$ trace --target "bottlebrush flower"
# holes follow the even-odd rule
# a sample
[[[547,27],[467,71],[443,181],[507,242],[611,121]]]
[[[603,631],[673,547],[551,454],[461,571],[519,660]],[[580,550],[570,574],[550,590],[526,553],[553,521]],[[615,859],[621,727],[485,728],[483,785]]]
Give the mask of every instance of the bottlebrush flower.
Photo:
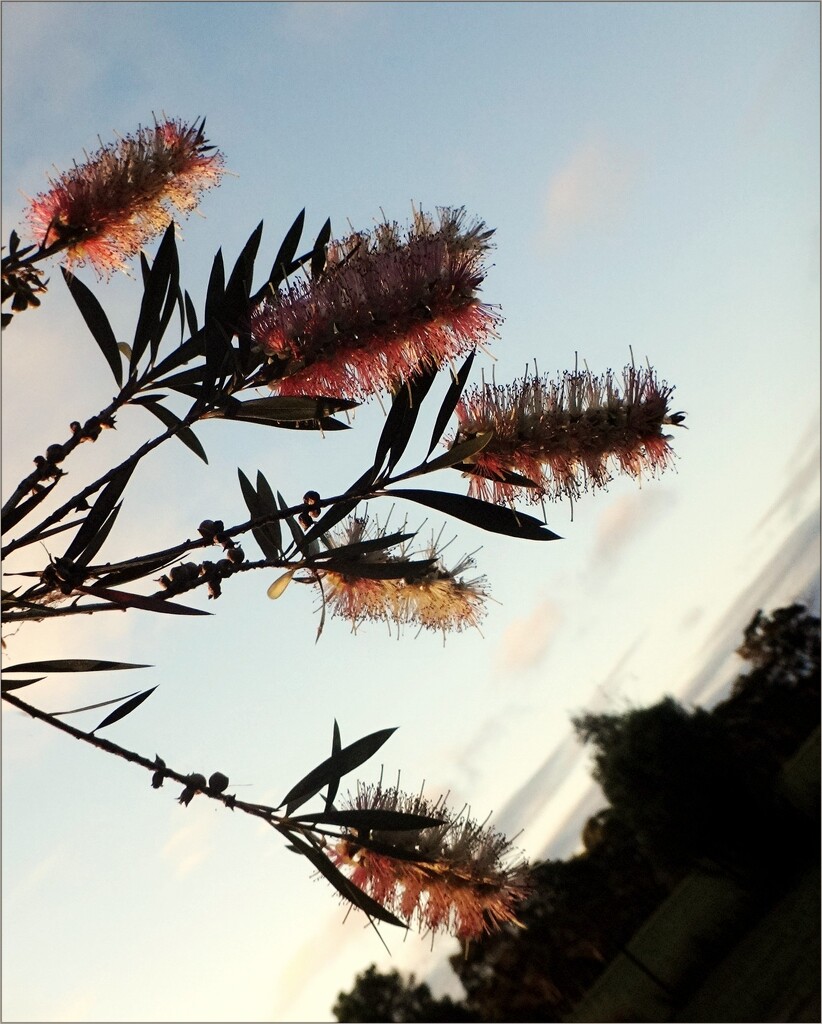
[[[68,265],[91,263],[100,276],[126,267],[127,263],[151,238],[166,228],[171,216],[170,207],[188,215],[197,205],[201,192],[217,184],[223,173],[223,156],[208,144],[203,133],[204,122],[189,125],[177,120],[166,120],[109,144],[50,183],[51,189],[31,201],[27,217],[33,239],[44,248],[63,241]]]
[[[514,907],[529,893],[526,864],[513,858],[511,842],[500,833],[472,819],[467,813],[453,814],[441,800],[432,802],[420,796],[410,796],[395,788],[359,785],[355,798],[349,798],[348,809],[381,809],[444,818],[444,824],[416,831],[372,831],[368,837],[355,833],[329,842],[327,850],[331,860],[346,873],[352,882],[390,911],[425,932],[445,931],[465,940],[476,939],[508,922],[518,924]],[[379,852],[361,844],[365,838],[382,847]],[[396,858],[384,851],[388,845],[399,850]]]
[[[544,498],[578,497],[582,492],[604,487],[617,471],[637,478],[662,472],[675,459],[664,425],[681,425],[685,414],[668,411],[673,388],[657,379],[652,369],[624,368],[621,389],[610,370],[600,378],[587,371],[568,372],[554,382],[545,377],[528,377],[511,385],[485,384],[464,394],[456,410],[459,425],[456,441],[487,431],[494,433],[488,445],[469,460],[470,495],[509,506],[521,496],[534,503]]]
[[[345,558],[344,546],[368,541],[377,541],[387,534],[378,527],[372,528],[365,517],[353,517],[326,541],[329,547],[340,550],[341,559],[334,560],[332,568],[318,569],[316,575],[321,584],[324,599],[333,615],[351,621],[353,630],[364,620],[382,621],[399,626],[416,624],[425,629],[458,632],[478,625],[484,615],[484,603],[488,595],[484,576],[468,580],[462,575],[476,564],[469,555],[461,559],[453,569],[446,568],[434,542],[423,552],[413,556],[403,544],[398,555],[384,548],[359,551],[349,559]]]
[[[284,395],[331,395],[362,399],[466,353],[494,334],[500,317],[476,297],[486,272],[481,264],[492,234],[481,221],[464,226],[464,210],[440,209],[437,222],[419,212],[404,237],[395,223],[382,223],[371,233],[356,233],[329,246],[325,273],[316,281],[291,284],[257,306],[251,313],[251,334],[269,357],[270,387]]]

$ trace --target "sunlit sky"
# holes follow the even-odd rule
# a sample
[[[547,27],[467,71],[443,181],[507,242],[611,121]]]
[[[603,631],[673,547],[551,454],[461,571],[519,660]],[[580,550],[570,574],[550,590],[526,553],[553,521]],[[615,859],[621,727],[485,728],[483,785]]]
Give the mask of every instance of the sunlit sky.
[[[454,558],[472,550],[494,596],[480,634],[388,636],[384,627],[329,620],[318,643],[314,591],[294,586],[276,603],[265,598],[272,576],[249,573],[230,581],[218,603],[192,598],[214,617],[185,619],[130,612],[7,630],[6,664],[42,657],[92,657],[151,663],[139,673],[56,677],[20,693],[50,712],[159,684],[140,710],[106,731],[112,740],[184,772],[224,771],[241,799],[277,804],[295,781],[328,754],[335,717],[345,742],[389,725],[400,729],[357,778],[394,778],[503,826],[530,858],[572,853],[585,815],[598,807],[569,717],[586,709],[619,709],[665,695],[707,701],[741,668],[732,651],[753,611],[819,595],[819,9],[816,3],[524,4],[11,3],[2,3],[3,235],[21,224],[26,198],[45,189],[47,174],[161,113],[191,120],[202,114],[232,173],[181,228],[182,281],[199,310],[216,248],[231,262],[257,223],[264,219],[258,287],[292,219],[305,205],[311,238],[329,215],[336,234],[410,216],[411,207],[463,206],[498,230],[482,297],[501,306],[506,322],[476,369],[510,382],[532,364],[554,374],[585,362],[594,373],[648,360],[676,389],[672,407],[687,411],[687,428],[675,431],[676,468],[656,480],[616,480],[607,491],[547,507],[547,522],[564,540],[540,545],[498,538],[461,523],[445,523]],[[330,1021],[333,998],[373,961],[444,980],[441,964],[457,944],[382,928],[390,958],[375,935],[263,825],[201,799],[182,809],[174,786],[152,791],[147,773],[3,709],[3,1019],[13,1021]],[[197,428],[210,460],[207,468],[180,444],[165,446],[141,464],[104,553],[113,560],[191,538],[202,519],[245,520],[236,471],[264,474],[293,503],[309,488],[339,494],[369,465],[383,413],[375,401],[356,411],[352,430],[325,436],[213,421]],[[112,399],[113,381],[54,267],[43,308],[14,319],[3,345],[3,488],[8,494],[38,454]],[[118,429],[72,455],[65,485],[76,490],[157,430],[153,417],[132,408],[118,416]],[[141,292],[134,276],[99,283],[88,268],[79,274],[101,299],[119,338],[131,341]],[[396,505],[391,520],[421,526],[421,509]],[[465,484],[453,471],[432,483],[463,493]],[[433,513],[421,528],[424,539],[444,525]],[[72,719],[90,729],[101,718],[98,710]],[[38,568],[21,557],[6,569]]]

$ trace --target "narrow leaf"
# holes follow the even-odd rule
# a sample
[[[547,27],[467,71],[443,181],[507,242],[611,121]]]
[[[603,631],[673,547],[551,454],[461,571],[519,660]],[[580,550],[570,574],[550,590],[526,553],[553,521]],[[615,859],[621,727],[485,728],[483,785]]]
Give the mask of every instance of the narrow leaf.
[[[488,531],[522,539],[547,541],[561,539],[558,535],[549,530],[542,521],[534,517],[505,507],[492,504],[471,497],[432,491],[412,489],[399,489],[383,492],[391,495],[413,501]]]
[[[284,517],[292,536],[292,538],[296,547],[303,555],[308,556],[309,552],[308,545],[304,542],[304,533],[291,515],[287,515]],[[288,507],[279,490],[276,495],[279,506],[281,511],[285,511]]]
[[[122,359],[114,334],[107,317],[100,304],[89,288],[77,279],[72,273],[61,267],[63,275],[70,292],[90,331],[111,369],[118,386],[123,387],[123,372]]]
[[[10,665],[7,669],[3,669],[3,673],[16,672],[114,672],[124,669],[151,669],[151,665],[136,665],[130,662],[102,662],[98,658],[76,657],[62,657],[46,662],[27,662],[23,665]]]
[[[335,782],[372,757],[396,730],[395,727],[377,731],[356,741],[324,761],[310,772],[293,787],[279,805],[286,805],[286,813],[290,814],[326,785]]]
[[[202,445],[189,426],[179,426],[175,436],[201,459],[207,464],[208,460],[206,453]],[[168,409],[160,404],[153,403],[145,406],[168,428],[177,427],[184,422]]]
[[[133,341],[130,368],[134,372],[145,351],[151,346],[151,360],[153,363],[159,345],[161,314],[170,285],[174,261],[176,257],[176,244],[174,238],[174,225],[171,221],[166,230],[147,278],[144,282],[144,294]]]
[[[453,379],[444,398],[436,419],[427,455],[431,454],[441,438],[447,424],[456,407],[470,372],[475,356],[476,350],[473,350],[469,355],[458,372],[456,379]]]
[[[162,598],[144,596],[97,586],[93,587],[77,585],[75,591],[127,608],[131,607],[158,613],[186,615],[211,615],[206,611],[173,603],[169,600]]]
[[[333,804],[336,797],[339,785],[339,779],[329,783],[327,791],[325,807],[327,813],[333,809]],[[336,718],[334,721],[332,737],[332,757],[338,756],[342,748],[340,730]]]
[[[196,310],[188,292],[184,291],[184,300],[187,324],[190,335],[197,335],[198,327]]]
[[[120,469],[100,493],[94,505],[64,554],[65,559],[78,560],[86,547],[92,542],[119,500],[133,472],[135,464]]]
[[[442,455],[421,465],[414,470],[405,475],[406,477],[422,475],[450,467],[474,455],[486,447],[493,437],[493,431],[486,431],[475,436],[459,442]]]
[[[262,472],[258,469],[256,483],[257,496],[262,508],[266,513],[273,512],[278,510],[277,502],[272,489]],[[264,529],[276,548],[276,557],[282,554],[282,532],[279,518],[274,518]]]
[[[260,497],[244,473],[238,467],[238,476],[244,500],[252,520],[277,510],[276,502],[272,505],[267,502],[266,497]],[[268,526],[269,525],[253,527],[252,532],[265,558],[270,559],[278,559],[282,552],[281,532],[279,522],[274,520],[275,529]]]
[[[134,696],[108,715],[100,724],[90,731],[92,735],[99,730],[122,719],[128,715],[143,703],[157,688],[156,686]]]
[[[439,826],[445,823],[445,819],[424,815],[381,809],[351,809],[349,810],[334,810],[298,816],[292,819],[301,823],[338,825],[365,831],[416,831]]]
[[[326,248],[331,236],[331,220],[327,219],[320,231],[316,239],[312,252],[310,270],[312,280],[316,280],[321,277],[325,269],[327,255]]]
[[[75,561],[76,565],[83,567],[87,566],[98,553],[104,544],[112,529],[120,510],[122,503],[118,503],[113,509],[96,534]]]
[[[326,855],[312,846],[300,837],[289,833],[292,843],[292,849],[305,855],[319,871],[347,901],[365,912],[367,916],[407,929],[407,925],[358,887],[331,862]]]
[[[47,676],[41,676],[30,679],[7,682],[4,678],[2,682],[2,692],[5,692],[31,685],[43,680]]]
[[[296,218],[283,240],[276,256],[270,273],[268,283],[275,290],[285,278],[296,253],[301,238],[305,220],[305,209],[303,209]],[[265,293],[265,288],[261,293],[254,298],[261,298]]]
[[[139,690],[130,694],[121,696],[121,697],[65,711],[48,713],[53,717],[59,717],[114,704],[117,704],[134,696]]]

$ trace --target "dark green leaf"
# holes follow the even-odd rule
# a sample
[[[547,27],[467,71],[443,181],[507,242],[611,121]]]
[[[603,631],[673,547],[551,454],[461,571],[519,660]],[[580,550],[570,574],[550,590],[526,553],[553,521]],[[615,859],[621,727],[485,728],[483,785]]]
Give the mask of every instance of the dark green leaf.
[[[17,505],[15,508],[5,512],[2,517],[2,531],[5,533],[23,519],[46,498],[52,489],[58,484],[59,477],[53,480],[40,491],[38,491],[26,500]]]
[[[187,323],[190,335],[197,335],[198,328],[196,310],[188,292],[184,292],[184,300]]]
[[[312,280],[317,280],[321,277],[325,270],[327,254],[326,250],[331,234],[331,220],[327,219],[320,231],[316,239],[312,252],[310,270]]]
[[[493,431],[487,431],[457,443],[442,455],[417,467],[397,479],[420,476],[429,473],[461,463],[463,459],[471,457],[486,447],[493,437]]]
[[[121,563],[107,571],[105,566],[95,567],[86,567],[89,574],[97,576],[99,585],[106,587],[118,586],[135,580],[144,578],[153,572],[159,571],[174,562],[178,556],[165,554],[150,556]]]
[[[339,556],[349,558],[357,557],[363,554],[385,549],[411,539],[417,534],[411,533],[398,532],[393,534],[331,548],[314,556],[314,561],[319,562],[328,559],[333,559]]]
[[[118,386],[122,388],[123,380],[122,358],[112,329],[106,315],[99,302],[90,290],[72,274],[64,268],[61,268],[64,278],[72,296],[80,311],[89,329],[110,367]]]
[[[350,429],[350,425],[330,417],[326,417],[321,419],[310,420],[270,422],[268,424],[279,429],[300,430],[315,430],[323,432],[329,432]]]
[[[157,687],[156,686],[134,696],[108,715],[100,724],[90,731],[92,734],[103,728],[124,718],[142,704],[154,691]]]
[[[118,503],[111,512],[93,538],[84,549],[81,555],[76,558],[75,564],[80,567],[86,567],[99,552],[109,535],[119,512],[122,503]]]
[[[306,557],[309,553],[309,549],[304,540],[304,534],[292,515],[287,515],[284,517],[290,531],[296,548]],[[289,507],[278,490],[276,497],[281,511],[284,511]]]
[[[204,366],[195,366],[166,378],[156,381],[155,387],[169,388],[173,390],[183,390],[183,393],[189,394],[193,386],[201,384],[205,380],[206,372]]]
[[[31,679],[8,682],[4,680],[2,682],[2,692],[5,692],[24,687],[43,680],[47,676],[42,676]]]
[[[521,539],[549,541],[562,538],[549,530],[542,521],[532,516],[501,506],[491,504],[471,497],[432,491],[412,489],[398,489],[384,492],[391,495],[413,501],[488,531]]]
[[[79,585],[74,588],[78,592],[110,602],[124,608],[131,607],[158,613],[185,615],[209,615],[209,612],[173,603],[166,599],[129,593],[97,586],[91,587],[83,585]]]
[[[301,823],[338,825],[363,831],[417,831],[445,824],[445,819],[431,816],[381,809],[351,809],[349,810],[334,810],[313,814],[301,815],[292,819]]]
[[[206,453],[202,445],[189,426],[181,426],[176,431],[175,436],[207,464],[208,460]],[[182,424],[182,420],[162,405],[155,403],[145,405],[166,427],[175,428]]]
[[[408,926],[358,887],[333,864],[324,853],[312,846],[300,837],[289,833],[293,850],[306,856],[323,876],[329,881],[346,900],[365,912],[367,916],[404,928]]]
[[[205,320],[212,319],[218,312],[222,305],[225,289],[225,278],[223,257],[221,249],[218,249],[214,259],[207,287],[205,307]]]
[[[277,254],[268,279],[268,285],[276,290],[287,276],[301,238],[305,219],[305,208],[298,215],[283,240]],[[255,296],[256,301],[263,298],[268,290],[268,286]]]
[[[91,543],[109,516],[115,505],[119,500],[132,474],[136,464],[119,469],[101,492],[94,505],[64,554],[65,558],[74,561],[78,560],[87,546]]]
[[[323,562],[323,567],[349,577],[380,580],[395,579],[417,580],[425,578],[436,563],[435,558],[417,560],[382,562],[371,562],[355,559],[340,559]]]
[[[431,440],[427,455],[431,453],[441,438],[446,426],[458,403],[471,369],[475,356],[475,349],[469,355],[458,372],[456,379],[452,380],[438,413],[432,433]]]
[[[237,400],[229,402],[222,414],[225,418],[272,423],[291,421],[318,420],[340,411],[355,408],[359,403],[347,400],[326,398],[313,398],[297,396],[271,396],[242,402]]]
[[[26,672],[42,672],[49,673],[109,671],[152,667],[149,665],[92,659],[56,659],[53,660],[30,662],[7,667],[3,669],[4,674]]]
[[[59,712],[54,712],[48,713],[53,717],[59,717],[114,704],[117,704],[134,696],[139,690],[130,694],[121,696],[121,697],[65,711]]]
[[[327,759],[310,772],[293,787],[279,805],[286,805],[286,814],[290,814],[325,786],[339,781],[341,777],[354,770],[376,753],[392,734],[396,731],[396,727],[377,731],[352,743]]]
[[[375,457],[375,466],[381,468],[387,456],[386,473],[390,473],[405,451],[417,420],[422,402],[430,389],[437,374],[436,367],[400,386],[396,394],[379,440]]]
[[[258,470],[256,482],[256,489],[258,498],[266,514],[278,511],[277,501],[270,485],[262,472]],[[282,553],[282,532],[279,517],[273,519],[264,529],[271,538],[276,547],[278,558]]]
[[[527,488],[535,488],[540,486],[538,483],[524,476],[508,471],[485,472],[475,464],[465,463],[455,463],[451,468],[459,471],[464,474],[475,475],[520,487]]]
[[[260,517],[277,511],[276,503],[269,503],[267,499],[270,493],[262,497],[257,492],[243,472],[238,467],[238,476],[244,500],[252,519],[256,519]],[[252,528],[252,532],[265,558],[270,559],[278,559],[282,554],[281,532],[278,520],[274,520],[273,529],[266,524]]]
[[[332,737],[332,748],[331,757],[338,756],[342,748],[340,730],[336,718],[334,721]],[[336,797],[339,785],[339,779],[329,783],[327,791],[325,808],[327,812],[333,810],[333,804]]]
[[[161,315],[167,295],[171,286],[173,270],[177,256],[174,235],[174,223],[170,222],[165,232],[147,279],[144,273],[144,291],[140,312],[132,346],[130,368],[133,373],[146,350],[151,346],[151,362],[154,362],[160,339]]]

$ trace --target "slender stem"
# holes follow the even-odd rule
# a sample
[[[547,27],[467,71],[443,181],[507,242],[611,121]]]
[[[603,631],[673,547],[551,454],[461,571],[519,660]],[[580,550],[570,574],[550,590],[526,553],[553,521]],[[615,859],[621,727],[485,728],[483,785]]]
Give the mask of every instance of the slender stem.
[[[161,770],[163,779],[169,778],[187,787],[191,786],[190,777],[167,767],[107,740],[76,728],[56,717],[29,704],[11,692],[5,691],[1,694],[4,701],[35,718],[89,745],[142,767],[154,774]],[[236,800],[234,796],[217,792],[207,788],[196,787],[198,793],[217,801],[232,809],[238,809],[276,825],[288,823],[289,819],[277,815],[274,808],[263,805]]]
[[[35,542],[39,539],[43,530],[58,522],[71,511],[81,508],[84,501],[107,483],[118,473],[137,464],[142,458],[170,437],[174,436],[183,428],[196,421],[200,414],[200,410],[193,408],[185,418],[153,439],[147,442],[121,463],[84,488],[29,532],[14,540],[2,548],[2,558],[19,548]]]

